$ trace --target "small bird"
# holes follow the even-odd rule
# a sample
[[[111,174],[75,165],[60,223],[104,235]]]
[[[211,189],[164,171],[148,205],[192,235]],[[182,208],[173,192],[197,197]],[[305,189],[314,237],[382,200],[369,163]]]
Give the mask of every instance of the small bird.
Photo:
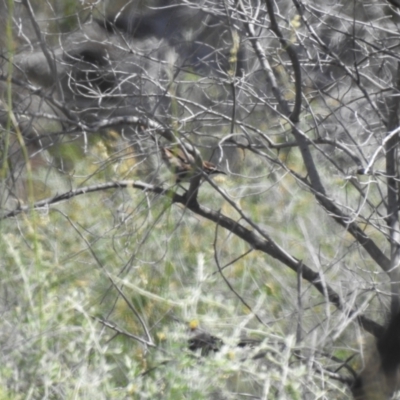
[[[206,332],[201,332],[191,337],[188,341],[188,346],[189,350],[194,351],[201,350],[201,355],[204,356],[208,355],[211,351],[216,352],[220,350],[224,343],[223,343],[222,339],[219,338]]]
[[[196,169],[194,156],[187,151],[183,151],[181,147],[175,146],[171,147],[161,147],[162,157],[165,162],[169,168],[176,176],[176,182],[188,181],[199,173]],[[227,174],[223,171],[218,169],[216,165],[212,163],[207,161],[203,161],[202,169],[204,173],[208,175],[217,174]]]

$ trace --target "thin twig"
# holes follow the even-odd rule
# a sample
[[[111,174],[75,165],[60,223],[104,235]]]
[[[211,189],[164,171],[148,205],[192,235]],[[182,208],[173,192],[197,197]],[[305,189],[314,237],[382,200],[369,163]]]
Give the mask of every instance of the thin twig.
[[[141,343],[147,346],[152,347],[157,347],[155,344],[147,341],[138,336],[128,332],[122,329],[111,323],[100,318],[95,317],[91,317],[106,327],[109,328],[117,333],[140,342]]]
[[[223,272],[219,262],[217,246],[218,232],[218,228],[219,224],[217,223],[215,227],[215,232],[213,244],[214,252],[213,250],[214,256],[214,258],[220,274],[226,284],[229,288],[242,303],[255,317],[262,325],[267,326],[268,326],[258,315],[254,312],[252,308],[236,290],[225,276]]]
[[[297,316],[296,341],[297,344],[301,342],[302,338],[302,315],[303,311],[302,300],[302,268],[303,264],[300,260],[297,276],[297,303],[298,309]]]

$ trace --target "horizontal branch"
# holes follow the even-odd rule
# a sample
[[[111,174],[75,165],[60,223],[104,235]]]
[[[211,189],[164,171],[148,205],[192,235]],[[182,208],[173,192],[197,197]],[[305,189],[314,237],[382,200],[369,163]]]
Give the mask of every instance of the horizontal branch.
[[[81,195],[105,190],[126,188],[131,187],[145,191],[149,191],[158,194],[164,194],[172,198],[177,196],[179,201],[182,196],[176,195],[174,191],[165,189],[157,186],[147,184],[139,181],[124,180],[122,181],[108,182],[106,183],[83,187],[76,189],[38,201],[30,205],[20,205],[15,209],[1,216],[0,217],[0,221],[12,217],[16,216],[21,213],[39,209],[46,208],[52,204],[56,204]]]
[[[177,194],[172,190],[149,184],[138,181],[124,180],[84,187],[73,190],[36,202],[29,206],[20,206],[0,217],[0,220],[16,216],[21,213],[44,208],[53,205],[80,195],[111,189],[132,188],[169,197],[173,203],[181,203],[194,213],[214,222],[242,239],[255,249],[261,251],[278,260],[297,273],[301,273],[301,276],[312,285],[339,310],[346,313],[350,318],[354,318],[365,330],[378,337],[383,333],[383,327],[363,315],[356,309],[347,307],[339,295],[328,285],[324,281],[320,274],[314,271],[303,262],[292,256],[272,240],[264,238],[255,231],[249,230],[236,221],[216,211],[212,210],[197,203],[188,201],[187,197]]]

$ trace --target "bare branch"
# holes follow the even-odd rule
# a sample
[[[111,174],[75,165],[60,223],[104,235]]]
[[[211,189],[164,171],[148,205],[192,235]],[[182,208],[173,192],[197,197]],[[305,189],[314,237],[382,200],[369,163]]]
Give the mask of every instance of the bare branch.
[[[118,181],[86,187],[71,191],[34,203],[32,207],[26,206],[21,206],[14,210],[4,215],[2,219],[9,218],[32,209],[39,209],[71,198],[80,195],[110,189],[114,189],[132,187],[144,191],[164,195],[172,199],[172,203],[181,203],[194,213],[214,222],[242,239],[249,244],[255,249],[261,251],[278,260],[291,269],[297,274],[301,272],[301,276],[310,283],[339,310],[346,313],[352,319],[356,319],[364,329],[376,336],[380,334],[382,328],[378,324],[361,314],[356,309],[352,309],[345,304],[337,292],[328,286],[319,274],[284,250],[271,239],[267,240],[256,233],[246,228],[239,223],[224,215],[219,212],[214,211],[197,203],[187,202],[186,196],[179,195],[170,190],[168,190],[155,186],[133,181]],[[299,271],[299,266],[301,262],[301,271]]]

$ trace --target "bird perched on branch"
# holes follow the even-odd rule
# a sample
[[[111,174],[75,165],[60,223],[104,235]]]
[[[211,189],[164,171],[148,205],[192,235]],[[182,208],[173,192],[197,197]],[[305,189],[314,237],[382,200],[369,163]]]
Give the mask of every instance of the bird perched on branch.
[[[186,148],[184,150],[176,145],[171,147],[162,147],[161,150],[163,159],[169,168],[176,176],[176,182],[188,181],[199,173],[196,169],[195,158]],[[202,171],[208,175],[217,174],[227,174],[223,171],[218,169],[216,165],[212,163],[207,161],[202,161]]]

